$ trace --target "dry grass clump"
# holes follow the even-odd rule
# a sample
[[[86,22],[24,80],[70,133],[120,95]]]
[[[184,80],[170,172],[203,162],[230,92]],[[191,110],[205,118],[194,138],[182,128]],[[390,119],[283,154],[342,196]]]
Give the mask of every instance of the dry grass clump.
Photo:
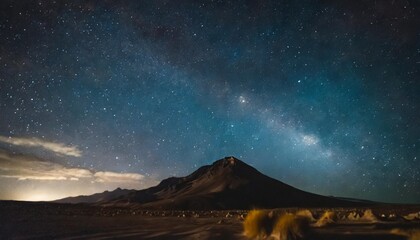
[[[375,214],[373,213],[371,209],[367,209],[362,213],[364,214],[360,214],[356,212],[350,212],[347,217],[347,220],[352,221],[370,222],[377,222],[379,221]]]
[[[350,212],[347,217],[347,220],[354,221],[356,221],[360,219],[360,215],[356,212]]]
[[[371,209],[366,209],[368,210],[365,210],[362,217],[361,216],[361,220],[372,222],[378,222],[378,218],[376,216],[372,211]]]
[[[313,215],[311,211],[307,209],[303,209],[305,210],[300,210],[297,212],[296,213],[297,216],[302,216],[307,218],[307,220],[308,218],[310,222],[315,222],[316,220]]]
[[[272,211],[260,210],[253,210],[248,213],[243,224],[245,236],[251,239],[268,239],[291,240],[307,239],[310,232],[310,224],[312,215],[309,210],[299,212],[295,214],[287,213],[282,214],[279,216],[275,215]]]
[[[391,232],[393,234],[407,237],[407,240],[420,240],[420,229],[414,229],[404,230],[400,229],[396,228],[398,229],[392,229]]]
[[[415,220],[419,220],[420,218],[420,212],[415,212],[417,213],[411,213],[405,216],[403,216],[403,218],[410,221]]]
[[[294,214],[287,213],[280,216],[277,221],[274,227],[273,233],[274,237],[280,240],[296,240],[307,239],[310,234],[310,217]]]
[[[314,226],[319,227],[321,227],[335,223],[337,219],[335,212],[326,210],[324,213],[318,220],[314,225]]]
[[[271,235],[275,221],[273,212],[271,210],[271,212],[264,210],[251,210],[246,217],[243,224],[244,230],[244,235],[249,238],[253,239],[257,238],[259,239],[263,239]]]

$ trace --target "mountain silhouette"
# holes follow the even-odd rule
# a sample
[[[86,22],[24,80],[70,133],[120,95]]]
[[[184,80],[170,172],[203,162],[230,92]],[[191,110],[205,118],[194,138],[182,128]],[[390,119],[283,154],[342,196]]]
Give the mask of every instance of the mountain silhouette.
[[[138,190],[130,190],[118,188],[112,191],[105,191],[101,193],[95,193],[97,194],[83,196],[69,197],[61,199],[55,201],[53,202],[62,203],[92,203],[105,202],[117,199],[122,196],[129,194],[129,193],[137,191]]]
[[[122,206],[126,205],[149,209],[169,209],[189,210],[234,209],[269,208],[290,207],[321,207],[356,206],[366,204],[364,202],[352,201],[318,195],[300,190],[265,175],[235,157],[226,157],[215,162],[211,165],[207,165],[200,168],[191,174],[185,177],[171,177],[162,181],[156,186],[147,189],[136,191],[132,191],[112,199],[96,201],[98,204],[110,206]]]

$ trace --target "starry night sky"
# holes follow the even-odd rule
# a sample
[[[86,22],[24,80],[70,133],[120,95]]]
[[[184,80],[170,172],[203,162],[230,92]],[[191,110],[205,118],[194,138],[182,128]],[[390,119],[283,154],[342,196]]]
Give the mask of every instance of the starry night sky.
[[[418,2],[396,1],[218,1],[2,1],[0,5],[0,199],[47,200],[71,195],[88,194],[118,187],[142,189],[170,176],[184,176],[201,166],[226,156],[235,156],[268,175],[301,189],[321,194],[393,202],[420,203],[420,146],[419,19]]]

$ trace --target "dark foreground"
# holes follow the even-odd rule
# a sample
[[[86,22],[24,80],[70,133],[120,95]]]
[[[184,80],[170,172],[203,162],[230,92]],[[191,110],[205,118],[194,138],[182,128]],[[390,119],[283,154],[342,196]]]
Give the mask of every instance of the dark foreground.
[[[0,201],[0,239],[248,239],[243,236],[242,222],[247,213],[246,211],[150,211],[128,208],[108,208],[77,205]],[[317,238],[326,240],[355,239],[359,240],[376,239],[380,240],[403,239],[418,240],[420,235],[416,235],[416,231],[420,231],[420,221],[419,216],[420,206],[384,206],[371,208],[378,218],[374,221],[362,217],[364,209],[332,209],[338,216],[336,223],[322,227],[314,228]],[[321,216],[325,209],[310,209],[315,218]],[[279,209],[278,211],[293,211],[293,209]],[[348,218],[349,214],[355,217]]]

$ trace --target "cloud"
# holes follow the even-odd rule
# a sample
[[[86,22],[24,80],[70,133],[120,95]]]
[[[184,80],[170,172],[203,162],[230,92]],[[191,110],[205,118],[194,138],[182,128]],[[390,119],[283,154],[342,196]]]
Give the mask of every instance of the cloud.
[[[104,172],[100,171],[102,172],[96,172],[94,175],[95,178],[97,182],[122,182],[139,181],[143,179],[145,177],[144,176],[139,174],[133,173],[122,173],[110,172],[106,171]]]
[[[144,179],[143,175],[135,173],[122,173],[107,171],[102,171],[94,172],[94,171],[82,168],[77,168],[67,167],[61,164],[42,160],[32,156],[12,154],[6,152],[0,151],[0,177],[21,180],[53,181],[72,181],[87,180],[91,182],[104,183],[140,183],[140,181]]]
[[[59,143],[49,142],[41,139],[35,138],[24,138],[10,137],[0,136],[0,142],[2,142],[18,146],[33,147],[40,147],[46,150],[48,150],[56,153],[60,155],[63,155],[77,157],[81,157],[82,153],[81,149],[80,151],[76,146],[67,146],[61,143]]]
[[[142,189],[156,185],[157,183],[154,179],[135,173],[124,173],[108,171],[96,171],[80,167],[69,167],[62,164],[50,161],[26,154],[15,154],[8,151],[0,149],[0,199],[36,201],[45,200],[54,200],[70,196],[89,195],[107,190],[111,191],[118,187],[128,189]]]

